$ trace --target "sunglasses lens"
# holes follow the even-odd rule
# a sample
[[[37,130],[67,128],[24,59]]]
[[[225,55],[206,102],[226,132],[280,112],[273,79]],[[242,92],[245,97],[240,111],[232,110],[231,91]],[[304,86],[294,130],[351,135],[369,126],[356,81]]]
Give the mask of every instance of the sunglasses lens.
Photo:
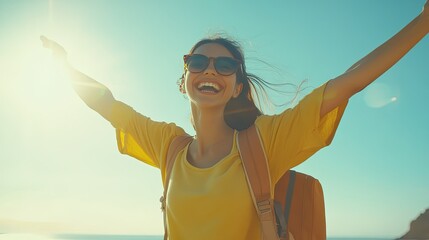
[[[197,54],[189,56],[186,62],[186,66],[189,71],[192,72],[196,73],[204,71],[207,67],[209,63],[209,58],[203,55],[198,55]]]
[[[215,63],[215,68],[218,73],[222,75],[230,75],[236,72],[236,71],[238,67],[238,62],[232,58],[228,57],[217,57]]]
[[[187,70],[194,73],[198,73],[202,72],[209,66],[210,60],[207,56],[198,54],[195,54],[191,55],[186,55],[185,58],[185,66]],[[218,73],[226,76],[234,74],[236,72],[239,65],[239,61],[234,59],[230,57],[216,57],[218,58],[214,58],[214,66],[217,72]]]

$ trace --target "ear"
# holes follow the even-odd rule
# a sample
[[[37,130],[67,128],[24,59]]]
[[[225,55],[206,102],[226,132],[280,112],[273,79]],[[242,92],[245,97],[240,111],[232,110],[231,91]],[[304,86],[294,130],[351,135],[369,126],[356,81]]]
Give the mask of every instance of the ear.
[[[243,83],[239,83],[235,85],[234,94],[233,93],[233,98],[237,98],[240,94],[243,88]]]

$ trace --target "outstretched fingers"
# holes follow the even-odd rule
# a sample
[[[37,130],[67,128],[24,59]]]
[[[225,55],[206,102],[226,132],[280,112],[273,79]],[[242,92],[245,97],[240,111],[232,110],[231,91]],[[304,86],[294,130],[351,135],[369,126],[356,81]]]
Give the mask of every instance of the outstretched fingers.
[[[47,38],[47,37],[42,35],[41,37],[40,35],[40,39],[42,42],[43,47],[50,49],[55,57],[59,57],[63,59],[65,59],[67,55],[66,51],[65,50],[61,45],[56,42],[52,40]]]
[[[40,40],[42,41],[43,47],[48,48],[49,46],[49,42],[50,40],[44,36],[42,36],[44,35],[40,36]]]

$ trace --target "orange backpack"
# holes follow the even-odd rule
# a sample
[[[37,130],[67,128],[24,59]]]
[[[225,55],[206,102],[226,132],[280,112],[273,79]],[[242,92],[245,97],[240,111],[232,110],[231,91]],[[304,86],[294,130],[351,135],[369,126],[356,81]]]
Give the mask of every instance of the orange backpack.
[[[321,240],[326,239],[326,228],[324,202],[323,191],[320,182],[316,179],[308,175],[290,170],[285,173],[275,185],[274,199],[271,198],[271,184],[266,157],[264,152],[259,134],[255,126],[253,125],[249,128],[238,133],[237,143],[239,152],[242,160],[245,173],[256,210],[258,214],[263,234],[263,240]],[[164,239],[168,239],[168,235],[165,222],[165,202],[171,170],[178,152],[184,148],[192,139],[190,136],[177,136],[172,142],[167,153],[166,172],[166,178],[163,197],[161,197],[162,207],[164,214],[164,220],[165,232]]]

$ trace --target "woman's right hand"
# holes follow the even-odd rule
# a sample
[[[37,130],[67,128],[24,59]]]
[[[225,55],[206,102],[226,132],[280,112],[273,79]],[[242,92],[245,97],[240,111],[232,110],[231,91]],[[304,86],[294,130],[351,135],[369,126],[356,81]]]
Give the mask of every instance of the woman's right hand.
[[[47,48],[51,50],[54,57],[57,58],[62,61],[66,61],[67,59],[67,53],[64,48],[59,44],[56,42],[52,40],[47,38],[47,37],[42,35],[40,38],[41,42],[42,40],[43,47]]]

